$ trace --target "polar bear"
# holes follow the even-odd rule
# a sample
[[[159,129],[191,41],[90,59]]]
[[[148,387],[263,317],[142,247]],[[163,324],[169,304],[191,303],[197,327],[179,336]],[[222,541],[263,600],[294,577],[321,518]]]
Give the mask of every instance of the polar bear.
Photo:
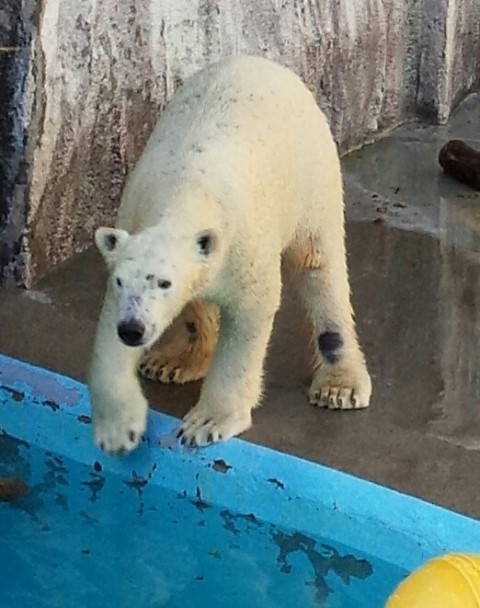
[[[94,238],[110,272],[90,366],[89,381],[95,442],[108,454],[126,453],[136,447],[146,427],[147,405],[137,374],[165,382],[185,382],[205,377],[199,402],[184,418],[178,434],[184,444],[202,446],[238,435],[251,426],[253,410],[261,398],[263,365],[274,319],[280,303],[283,268],[289,275],[313,327],[313,379],[309,394],[311,404],[337,409],[365,408],[370,402],[371,382],[353,320],[345,252],[342,180],[338,154],[327,121],[308,89],[292,71],[263,58],[243,56],[224,59],[187,79],[165,109],[125,186],[115,228],[98,228]]]

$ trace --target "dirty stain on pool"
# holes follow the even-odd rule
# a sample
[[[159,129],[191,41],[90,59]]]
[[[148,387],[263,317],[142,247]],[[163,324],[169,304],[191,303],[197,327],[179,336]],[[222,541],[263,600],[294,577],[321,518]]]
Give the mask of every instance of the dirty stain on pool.
[[[3,608],[50,608],[70,606],[103,607],[109,606],[147,608],[163,606],[174,608],[201,607],[276,608],[296,606],[334,608],[373,608],[382,606],[389,592],[406,573],[397,567],[331,542],[326,538],[313,538],[300,531],[285,529],[258,520],[253,513],[240,514],[205,503],[199,487],[193,497],[149,483],[155,476],[156,464],[145,477],[132,472],[129,478],[105,471],[99,461],[93,461],[89,467],[0,433],[0,479],[16,480],[22,491],[0,502],[0,561],[1,565],[0,604]]]

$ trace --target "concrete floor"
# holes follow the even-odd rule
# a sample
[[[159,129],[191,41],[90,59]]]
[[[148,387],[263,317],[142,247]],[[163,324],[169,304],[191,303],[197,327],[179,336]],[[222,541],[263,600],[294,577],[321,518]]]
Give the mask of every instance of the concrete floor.
[[[373,377],[374,391],[370,410],[355,412],[332,412],[309,407],[304,393],[308,385],[308,334],[296,302],[286,293],[283,307],[278,316],[267,362],[266,391],[263,407],[254,412],[254,426],[243,438],[340,469],[480,518],[480,362],[480,195],[457,184],[442,175],[437,163],[438,150],[451,137],[464,137],[480,149],[480,99],[472,95],[456,113],[448,127],[434,128],[415,124],[402,127],[380,141],[344,158],[348,220],[347,239],[354,303],[361,338]],[[100,307],[105,277],[100,257],[91,249],[58,269],[29,293],[11,289],[0,291],[0,351],[83,380]],[[145,383],[153,407],[181,417],[194,403],[200,386],[170,387]]]

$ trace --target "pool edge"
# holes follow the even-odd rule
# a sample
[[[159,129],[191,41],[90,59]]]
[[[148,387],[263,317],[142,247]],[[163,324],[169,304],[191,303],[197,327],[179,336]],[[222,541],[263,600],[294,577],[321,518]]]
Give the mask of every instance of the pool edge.
[[[260,519],[281,525],[297,528],[314,536],[321,536],[326,525],[332,528],[338,542],[352,545],[352,536],[362,549],[410,571],[426,559],[447,551],[463,551],[480,552],[480,522],[452,511],[357,477],[290,455],[238,439],[199,450],[183,449],[172,441],[172,431],[179,422],[175,418],[153,411],[149,415],[149,428],[144,442],[132,455],[117,459],[107,458],[92,445],[89,421],[89,401],[86,386],[65,376],[0,354],[0,430],[39,446],[85,462],[101,461],[106,470],[125,476],[150,474],[152,481],[242,513],[252,513]],[[390,540],[388,547],[380,531]],[[157,443],[162,437],[164,446]],[[58,416],[63,417],[60,426]]]

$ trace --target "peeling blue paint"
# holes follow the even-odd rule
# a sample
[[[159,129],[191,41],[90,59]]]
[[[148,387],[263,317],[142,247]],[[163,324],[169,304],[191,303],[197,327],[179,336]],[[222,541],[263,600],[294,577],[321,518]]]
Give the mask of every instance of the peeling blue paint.
[[[295,606],[333,608],[380,608],[393,587],[410,571],[426,559],[445,551],[480,551],[480,523],[429,504],[324,467],[237,440],[199,450],[182,448],[173,439],[178,420],[151,412],[146,440],[135,453],[120,459],[105,458],[92,444],[87,392],[83,385],[44,370],[0,356],[0,477],[16,477],[28,486],[28,493],[12,502],[0,503],[0,561],[2,565],[1,608],[16,608],[20,605],[42,608],[70,605],[97,607],[134,604],[140,608],[198,606],[199,590],[210,608],[279,608]]]
[[[93,503],[97,501],[102,490],[105,484],[105,478],[101,475],[94,472],[89,472],[90,479],[81,482],[81,485],[87,487],[91,493],[90,501]]]
[[[365,579],[372,575],[373,571],[372,565],[365,559],[358,559],[352,554],[341,555],[336,548],[320,543],[320,549],[317,548],[317,541],[303,534],[296,532],[289,534],[276,529],[271,532],[274,542],[279,546],[279,553],[277,561],[281,566],[281,573],[292,574],[292,567],[289,561],[289,557],[292,553],[299,552],[303,553],[310,562],[313,572],[313,579],[308,583],[315,588],[315,602],[322,606],[326,606],[329,598],[334,591],[327,581],[327,575],[331,571],[338,575],[347,586],[352,578]]]

